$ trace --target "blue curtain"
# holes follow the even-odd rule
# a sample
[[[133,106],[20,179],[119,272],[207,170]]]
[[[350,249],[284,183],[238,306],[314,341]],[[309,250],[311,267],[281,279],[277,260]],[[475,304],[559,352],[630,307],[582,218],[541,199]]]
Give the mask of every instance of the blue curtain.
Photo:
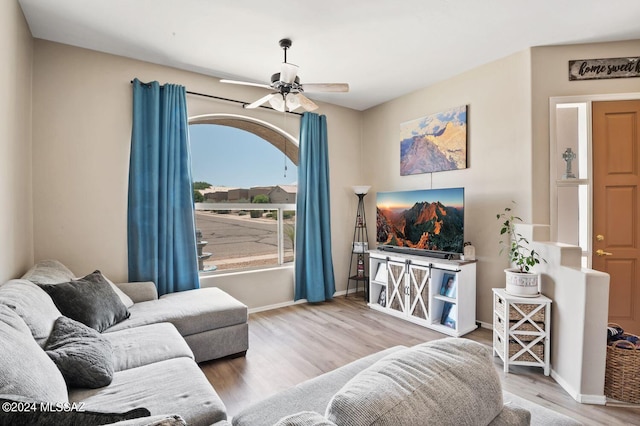
[[[168,84],[160,86],[158,82],[142,83],[136,78],[133,83],[133,119],[129,179],[128,212],[128,264],[130,281],[155,281],[159,295],[199,288],[198,266],[193,205],[193,197],[185,87]]]
[[[305,299],[309,302],[320,302],[332,299],[335,292],[335,283],[331,249],[329,171],[326,116],[307,112],[303,114],[301,122],[298,170],[298,187],[296,219],[295,300]]]

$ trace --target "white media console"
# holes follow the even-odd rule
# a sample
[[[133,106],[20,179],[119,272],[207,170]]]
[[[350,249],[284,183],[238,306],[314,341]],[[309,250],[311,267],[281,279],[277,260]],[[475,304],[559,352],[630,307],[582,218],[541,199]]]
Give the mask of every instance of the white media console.
[[[369,250],[370,271],[368,304],[371,308],[432,329],[445,334],[458,337],[477,329],[476,318],[476,262],[438,258],[380,250]]]

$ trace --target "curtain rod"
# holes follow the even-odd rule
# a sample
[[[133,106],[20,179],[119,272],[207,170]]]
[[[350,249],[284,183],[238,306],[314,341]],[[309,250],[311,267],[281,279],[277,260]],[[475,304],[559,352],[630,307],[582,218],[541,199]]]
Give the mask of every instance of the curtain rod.
[[[241,104],[244,109],[249,104],[248,102],[227,98],[196,92],[186,90],[186,93],[191,95],[205,97],[219,100]],[[288,114],[291,114],[301,116],[303,115],[300,113],[289,111],[284,111]],[[273,108],[267,106],[261,105],[260,108],[268,109],[279,112]],[[146,86],[150,86],[150,83],[140,83]],[[134,80],[131,80],[130,83],[133,84]]]

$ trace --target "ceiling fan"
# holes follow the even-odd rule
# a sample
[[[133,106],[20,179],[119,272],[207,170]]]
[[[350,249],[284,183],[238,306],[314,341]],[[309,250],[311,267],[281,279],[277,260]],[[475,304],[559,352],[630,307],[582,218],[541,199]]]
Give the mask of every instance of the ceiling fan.
[[[302,84],[297,74],[299,68],[298,66],[287,62],[287,51],[291,46],[293,42],[289,39],[283,39],[278,42],[284,53],[284,62],[282,63],[280,72],[272,75],[270,84],[264,84],[224,79],[220,80],[223,83],[227,83],[267,88],[275,91],[243,107],[250,109],[256,108],[267,102],[275,109],[284,113],[286,107],[290,112],[300,107],[308,111],[313,111],[319,107],[302,93],[305,92],[313,93],[324,92],[349,92],[349,85],[345,83],[324,83]]]

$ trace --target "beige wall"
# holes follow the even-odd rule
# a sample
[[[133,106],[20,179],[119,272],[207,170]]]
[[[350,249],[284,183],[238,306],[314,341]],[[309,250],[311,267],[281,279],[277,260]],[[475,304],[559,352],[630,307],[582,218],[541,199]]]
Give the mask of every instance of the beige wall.
[[[131,120],[131,80],[136,77],[143,81],[169,82],[184,85],[191,91],[248,101],[253,100],[264,94],[259,88],[220,84],[216,78],[36,39],[34,52],[33,151],[35,259],[58,258],[79,275],[99,268],[114,280],[125,280],[127,276],[126,214]],[[327,104],[320,104],[319,113],[327,115],[331,171],[333,254],[338,291],[345,289],[349,254],[349,242],[356,199],[346,188],[357,183],[360,172],[359,152],[360,112]],[[247,274],[226,278],[203,278],[203,285],[217,285],[238,296],[251,307],[284,302],[291,300],[292,270],[285,268],[269,274]],[[265,110],[243,110],[240,105],[187,95],[189,116],[208,114],[234,114],[245,115],[268,122],[297,137],[299,118]]]
[[[640,41],[602,44],[534,48],[510,56],[363,112],[322,103],[320,112],[328,116],[331,170],[333,249],[337,289],[345,290],[356,199],[349,186],[356,184],[374,185],[366,201],[372,243],[374,239],[375,191],[464,186],[466,191],[466,240],[474,242],[478,256],[478,320],[491,323],[491,287],[503,286],[504,259],[498,256],[496,213],[512,200],[518,201],[518,211],[525,221],[549,224],[549,173],[548,100],[550,96],[637,91],[637,79],[568,82],[566,61],[573,59],[637,55]],[[5,7],[2,43],[8,44],[10,66],[0,70],[0,76],[16,94],[0,101],[6,117],[14,117],[1,124],[0,134],[12,143],[2,146],[1,164],[11,178],[0,182],[0,195],[13,202],[23,199],[25,204],[0,212],[0,223],[7,255],[0,256],[0,271],[6,278],[20,273],[35,259],[57,257],[79,274],[99,268],[116,280],[126,280],[126,207],[131,115],[131,78],[184,84],[189,90],[250,101],[264,93],[258,89],[219,84],[216,78],[40,40],[32,42],[17,5],[10,2]],[[469,105],[468,170],[399,177],[399,123],[454,106]],[[265,110],[247,111],[237,105],[188,96],[189,114],[241,114],[266,121],[298,137],[298,120]],[[284,269],[259,278],[260,274],[204,279],[202,284],[233,288],[240,282],[283,282],[278,290],[269,294],[268,304],[284,303],[291,293],[292,271]],[[239,293],[251,307],[259,307],[266,290],[252,291],[253,283]],[[33,44],[33,128],[30,124],[28,94]],[[29,198],[31,159],[33,163],[33,209]],[[33,131],[33,156],[29,140]]]
[[[21,275],[33,262],[32,190],[31,177],[31,87],[32,53],[33,41],[17,1],[2,1],[0,5],[0,52],[2,52],[2,64],[0,68],[0,85],[2,92],[0,99],[0,168],[2,175],[0,182],[0,259],[0,282]]]
[[[529,51],[524,51],[475,69],[428,88],[406,95],[366,111],[363,124],[363,183],[372,185],[371,196],[366,196],[367,216],[375,219],[375,191],[381,191],[457,187],[465,187],[465,240],[474,243],[478,260],[477,271],[477,319],[488,323],[492,322],[491,288],[504,286],[504,268],[508,267],[506,259],[499,256],[497,214],[513,200],[517,202],[524,220],[529,220],[528,213],[531,208],[530,190],[531,184],[531,117],[530,60]],[[399,166],[399,129],[400,123],[457,106],[468,104],[468,169],[400,177]]]
[[[622,42],[533,48],[477,68],[427,88],[408,94],[364,112],[362,142],[364,183],[374,185],[371,192],[461,186],[465,187],[465,239],[475,245],[479,260],[477,281],[478,299],[478,320],[491,323],[491,288],[504,286],[503,270],[507,262],[498,256],[496,213],[512,200],[518,202],[518,212],[525,222],[550,224],[549,161],[549,98],[556,96],[638,92],[638,78],[572,82],[568,81],[568,60],[576,59],[637,56],[640,46],[640,40]],[[399,171],[399,124],[406,121],[462,104],[469,105],[468,157],[469,169],[463,170],[401,177]],[[375,214],[375,196],[366,198],[368,216]]]
[[[531,196],[534,201],[532,216],[533,223],[548,224],[550,215],[549,148],[549,98],[561,96],[624,93],[638,92],[640,88],[640,78],[625,78],[600,80],[568,81],[568,60],[626,57],[638,56],[640,51],[640,39],[633,41],[531,48],[532,64],[532,114],[533,164],[534,176]]]

